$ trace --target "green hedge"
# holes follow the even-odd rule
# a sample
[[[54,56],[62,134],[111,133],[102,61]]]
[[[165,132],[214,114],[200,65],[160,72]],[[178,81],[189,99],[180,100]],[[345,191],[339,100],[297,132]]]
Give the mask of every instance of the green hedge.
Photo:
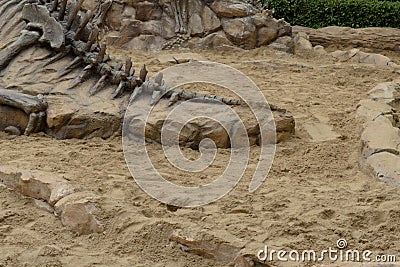
[[[357,0],[266,0],[262,2],[268,2],[268,6],[275,9],[275,17],[280,18],[284,18],[293,25],[299,25],[316,28],[336,25],[337,26],[347,26],[356,28],[361,27],[391,27],[400,28],[400,1]]]

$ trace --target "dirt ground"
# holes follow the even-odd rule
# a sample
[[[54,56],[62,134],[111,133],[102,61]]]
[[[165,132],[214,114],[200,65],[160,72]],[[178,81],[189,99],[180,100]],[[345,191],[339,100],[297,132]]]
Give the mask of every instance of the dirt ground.
[[[230,65],[248,75],[260,88],[270,102],[288,109],[296,118],[296,135],[277,146],[276,156],[270,173],[264,184],[255,193],[249,193],[247,187],[252,174],[250,169],[235,190],[213,204],[198,208],[169,211],[166,206],[148,196],[134,182],[125,163],[120,137],[104,140],[56,140],[41,134],[9,140],[0,133],[0,154],[1,164],[54,172],[93,191],[101,197],[99,219],[105,226],[105,233],[78,236],[66,230],[55,216],[34,206],[31,201],[0,187],[0,266],[221,266],[215,261],[184,252],[174,243],[169,242],[165,224],[205,229],[211,234],[230,240],[237,239],[265,244],[274,249],[321,250],[336,246],[338,238],[345,238],[351,248],[362,250],[368,249],[376,253],[400,255],[400,242],[398,236],[400,229],[400,206],[399,189],[368,177],[359,170],[358,163],[360,123],[355,117],[355,111],[358,101],[367,97],[367,92],[379,83],[397,80],[400,74],[391,68],[335,61],[327,56],[280,56],[265,47],[251,51],[235,52],[219,52],[213,51],[199,52],[205,59]],[[177,180],[185,179],[195,184],[197,179],[207,178],[211,179],[222,170],[229,159],[228,151],[220,150],[216,165],[200,177],[187,175],[176,177],[173,169],[164,162],[161,147],[149,144],[149,151],[161,173],[167,174]],[[315,121],[323,122],[331,126],[338,138],[326,141],[312,139],[305,129],[308,124]],[[157,63],[155,54],[135,53],[136,63],[147,62],[150,72],[154,73],[170,65]],[[257,162],[253,156],[249,165],[251,170]],[[259,147],[253,147],[251,153],[257,155]],[[289,264],[274,262],[279,267]]]

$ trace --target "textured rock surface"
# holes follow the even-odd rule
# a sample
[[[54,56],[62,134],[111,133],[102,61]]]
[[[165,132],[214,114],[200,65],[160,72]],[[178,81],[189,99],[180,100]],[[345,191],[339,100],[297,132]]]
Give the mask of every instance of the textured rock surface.
[[[185,47],[208,48],[218,48],[225,34],[234,45],[249,49],[269,44],[281,36],[291,35],[291,26],[283,21],[274,19],[263,10],[243,0],[201,1],[203,0],[180,1],[176,5],[173,1],[122,1],[114,3],[107,17],[107,23],[115,31],[107,36],[108,43],[116,47],[132,50],[156,50]],[[85,6],[89,7],[94,5],[90,2]],[[224,39],[223,44],[228,45]],[[221,33],[215,35],[216,31]]]
[[[197,149],[201,140],[208,138],[214,141],[218,148],[229,148],[231,144],[229,136],[233,139],[238,138],[235,134],[240,124],[224,113],[218,105],[211,103],[192,103],[185,108],[181,117],[176,117],[174,121],[170,122],[168,127],[164,126],[167,116],[176,106],[168,106],[168,100],[162,99],[153,110],[150,116],[146,122],[146,138],[161,144],[161,133],[166,131],[170,134],[179,136],[180,145]],[[281,111],[274,111],[273,113],[276,125],[277,135],[277,142],[283,141],[293,135],[295,130],[295,123],[292,115]],[[251,145],[259,144],[260,137],[260,133],[258,125],[255,119],[246,119],[251,117],[250,109],[243,107],[233,107],[233,110],[243,119]],[[208,115],[203,114],[204,117],[194,119],[184,125],[180,122],[188,113],[195,117],[199,109],[206,110]],[[140,114],[132,114],[129,120],[135,123],[145,123],[136,121]],[[226,129],[218,122],[211,118],[219,118],[226,123]],[[142,135],[139,131],[136,134]]]
[[[379,50],[383,50],[400,51],[400,29],[388,28],[369,28],[355,29],[347,27],[340,27],[334,26],[318,29],[314,29],[298,26],[293,26],[293,33],[304,32],[308,34],[311,42],[314,45],[320,45],[327,46],[331,45],[347,47],[358,47],[369,48]]]

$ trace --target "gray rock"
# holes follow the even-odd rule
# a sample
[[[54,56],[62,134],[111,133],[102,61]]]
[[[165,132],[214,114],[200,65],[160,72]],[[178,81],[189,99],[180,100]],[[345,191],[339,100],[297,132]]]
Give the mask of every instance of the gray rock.
[[[288,36],[283,36],[285,37],[280,37],[276,39],[276,41],[267,46],[269,47],[276,50],[287,53],[292,54],[294,53],[294,43],[292,38]]]
[[[9,126],[5,128],[4,131],[5,132],[10,135],[19,136],[21,135],[21,132],[17,127],[13,126]]]
[[[211,5],[212,10],[220,17],[231,18],[241,17],[245,17],[251,15],[256,14],[258,10],[253,6],[243,1],[233,0],[221,0],[217,1],[214,1]]]

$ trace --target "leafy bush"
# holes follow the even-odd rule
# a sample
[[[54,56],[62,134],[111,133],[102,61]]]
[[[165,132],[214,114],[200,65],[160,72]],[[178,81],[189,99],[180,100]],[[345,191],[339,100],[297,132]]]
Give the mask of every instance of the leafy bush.
[[[284,18],[293,25],[299,25],[317,28],[336,25],[336,26],[363,27],[391,27],[400,28],[400,1],[357,0],[265,0],[262,2],[268,2],[268,8],[275,8],[275,17],[280,18]]]

